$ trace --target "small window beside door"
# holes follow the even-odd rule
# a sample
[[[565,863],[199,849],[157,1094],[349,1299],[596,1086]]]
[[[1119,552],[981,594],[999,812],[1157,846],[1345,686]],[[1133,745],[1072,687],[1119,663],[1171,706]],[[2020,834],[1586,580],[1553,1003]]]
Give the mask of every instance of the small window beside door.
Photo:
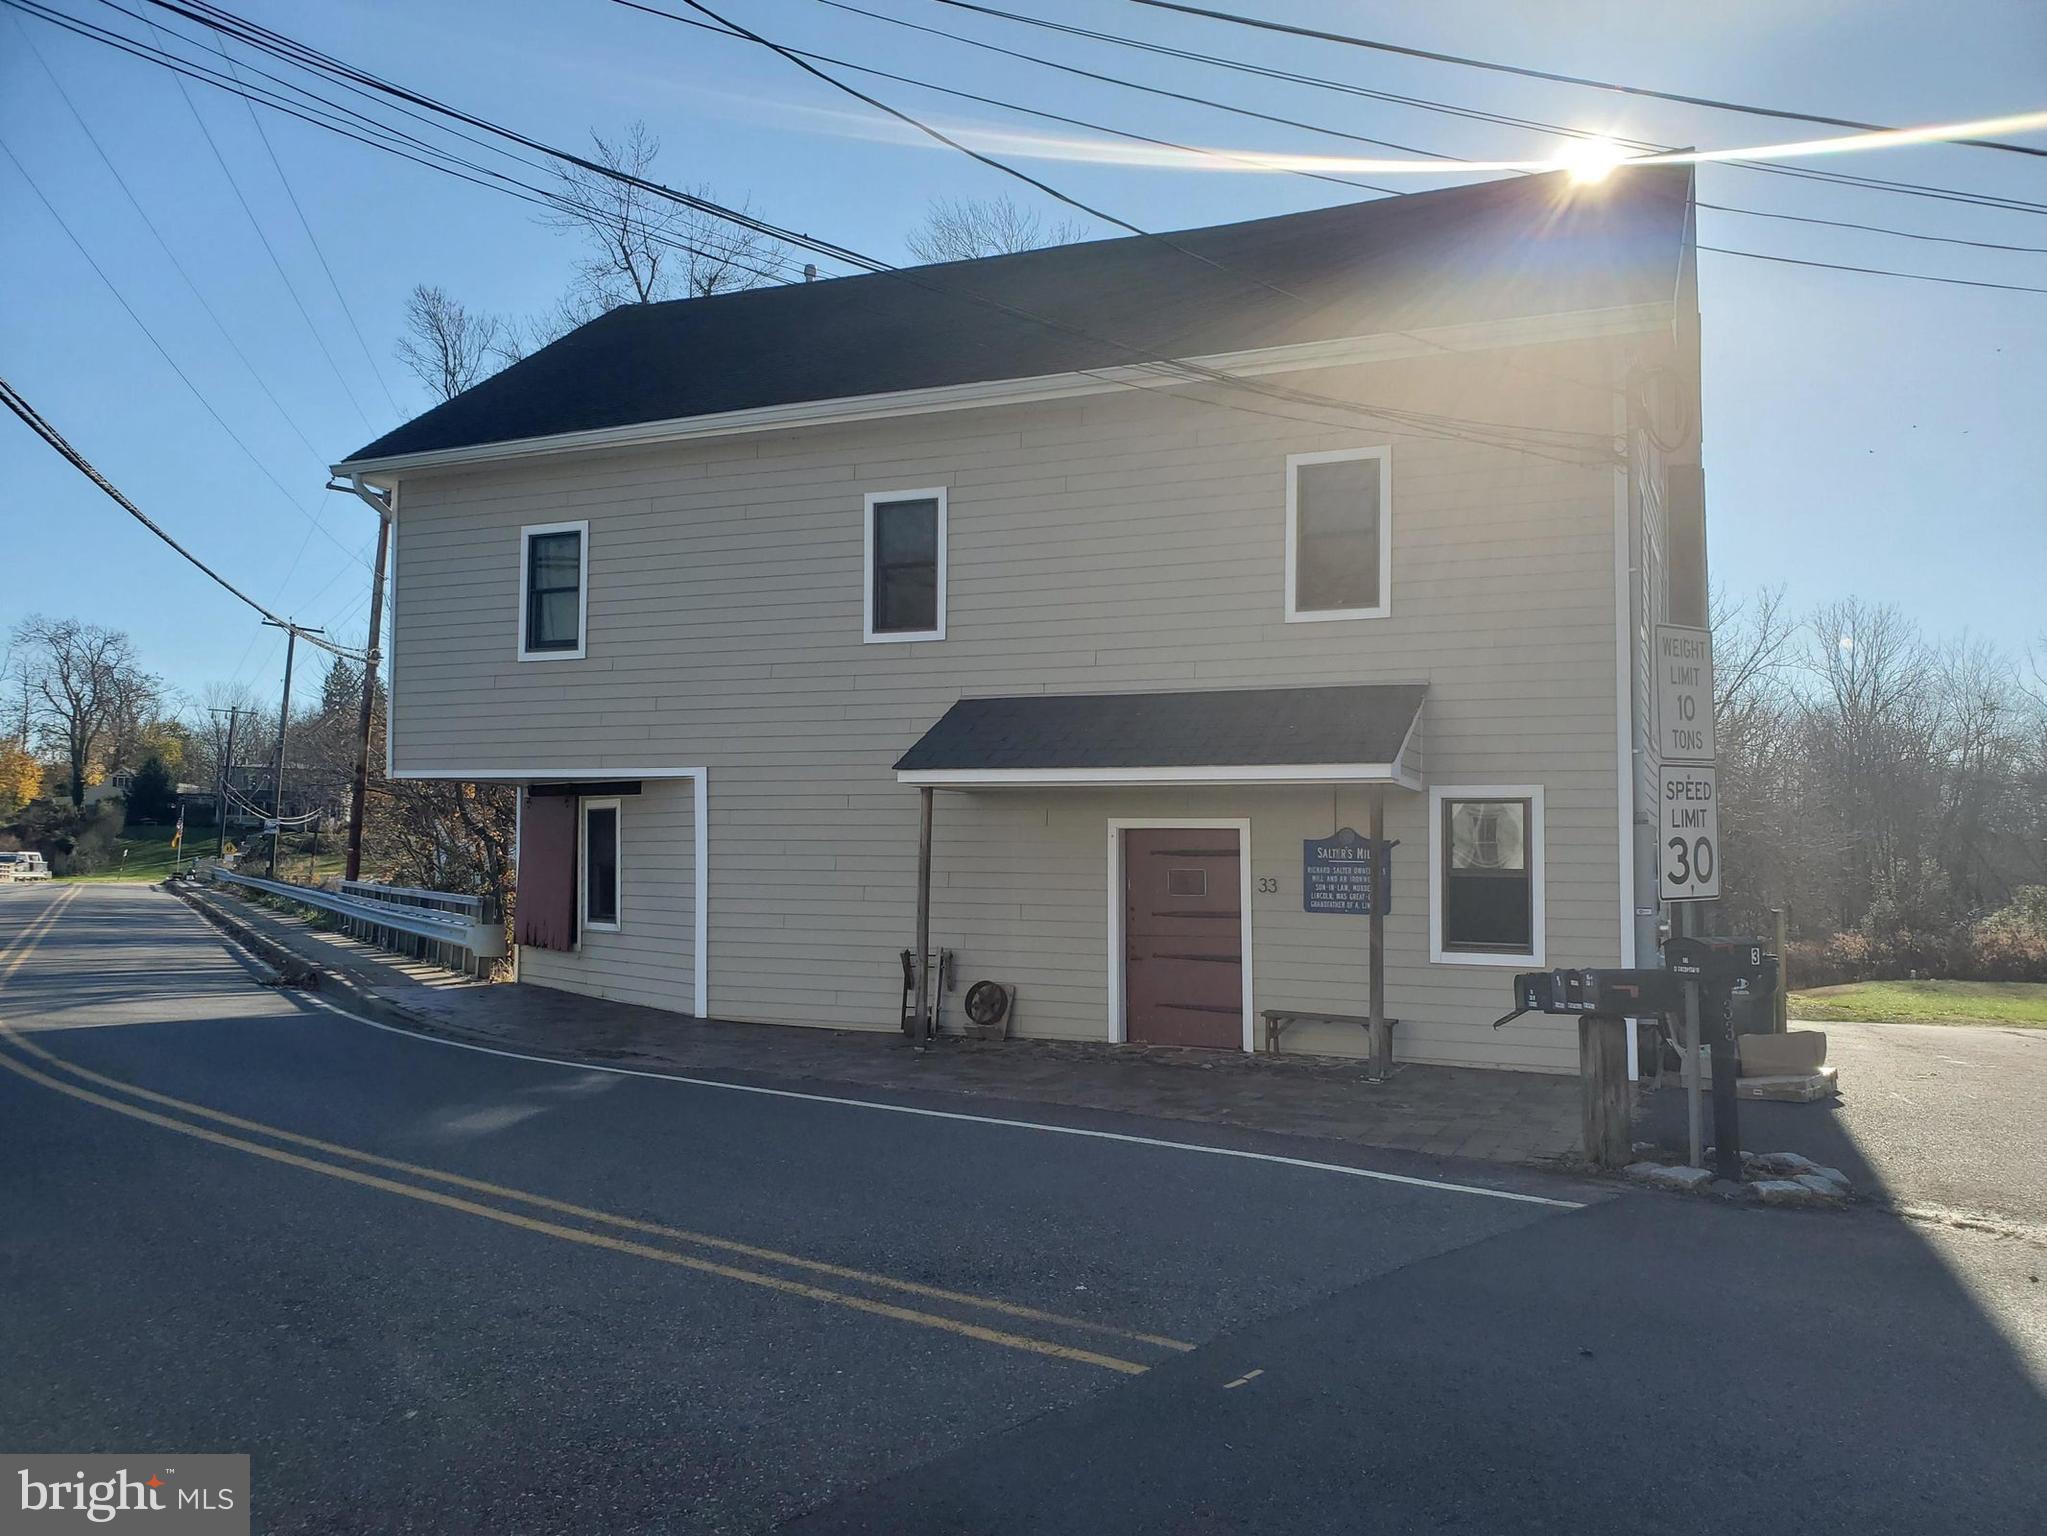
[[[581,659],[585,654],[587,591],[588,521],[526,526],[521,530],[519,644],[519,660]]]
[[[1390,453],[1384,446],[1290,455],[1287,461],[1285,575],[1286,620],[1296,622],[1382,617],[1390,613]]]
[[[945,633],[946,593],[946,489],[936,489],[868,494],[865,505],[865,577],[863,638],[869,642],[943,640]]]
[[[1440,963],[1541,965],[1543,957],[1544,911],[1541,790],[1535,787],[1440,788],[1432,789],[1432,958]]]
[[[583,800],[581,891],[581,927],[586,931],[617,931],[620,926],[620,841],[621,801],[615,798]]]

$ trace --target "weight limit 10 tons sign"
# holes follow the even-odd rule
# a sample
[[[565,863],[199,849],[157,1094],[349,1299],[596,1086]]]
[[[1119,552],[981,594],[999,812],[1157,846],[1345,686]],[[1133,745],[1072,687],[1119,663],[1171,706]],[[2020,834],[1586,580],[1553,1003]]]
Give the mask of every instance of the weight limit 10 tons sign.
[[[1713,710],[1714,682],[1710,631],[1682,626],[1658,625],[1655,634],[1656,692],[1656,726],[1661,769],[1659,787],[1659,893],[1665,901],[1713,900],[1720,896],[1720,866]]]

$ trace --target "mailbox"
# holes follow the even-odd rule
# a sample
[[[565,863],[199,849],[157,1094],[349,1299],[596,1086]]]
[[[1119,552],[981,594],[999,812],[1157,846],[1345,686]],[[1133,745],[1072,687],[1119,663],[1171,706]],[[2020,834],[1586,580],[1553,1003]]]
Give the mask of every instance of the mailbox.
[[[1666,970],[1629,968],[1582,968],[1518,974],[1514,983],[1517,1013],[1598,1014],[1622,1017],[1639,1017],[1669,1012],[1682,1005],[1676,976]]]
[[[1666,968],[1671,974],[1698,982],[1702,988],[1732,988],[1742,982],[1751,993],[1774,992],[1776,984],[1776,957],[1768,952],[1762,940],[1744,937],[1674,936],[1664,942],[1663,955]]]

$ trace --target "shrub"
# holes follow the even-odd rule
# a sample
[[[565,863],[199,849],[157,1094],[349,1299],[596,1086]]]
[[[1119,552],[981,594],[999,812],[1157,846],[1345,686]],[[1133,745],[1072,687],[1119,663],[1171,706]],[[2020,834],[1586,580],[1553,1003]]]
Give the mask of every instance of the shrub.
[[[1941,979],[2047,981],[2047,887],[2023,887],[2006,906],[1976,922],[1939,929],[1898,924],[1886,913],[1875,913],[1855,930],[1820,939],[1793,941],[1786,956],[1791,986],[1800,988],[1836,985],[1857,981],[1920,978]]]
[[[2047,981],[2047,885],[2021,888],[2008,904],[1977,923],[1971,933],[1971,957],[1980,980]]]

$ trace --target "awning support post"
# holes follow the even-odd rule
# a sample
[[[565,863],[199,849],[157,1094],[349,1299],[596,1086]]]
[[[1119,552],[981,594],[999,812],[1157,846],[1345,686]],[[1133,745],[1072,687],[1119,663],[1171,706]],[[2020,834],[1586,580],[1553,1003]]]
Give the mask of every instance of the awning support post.
[[[1391,1076],[1391,1030],[1386,1023],[1384,985],[1384,912],[1389,894],[1383,887],[1390,860],[1385,857],[1384,790],[1375,786],[1370,792],[1369,819],[1370,855],[1374,861],[1372,876],[1372,905],[1368,920],[1369,980],[1368,1018],[1372,1077],[1383,1081]]]
[[[915,948],[916,1000],[914,1044],[918,1050],[926,1049],[931,1037],[930,990],[930,904],[934,789],[926,785],[920,789],[920,814]]]

